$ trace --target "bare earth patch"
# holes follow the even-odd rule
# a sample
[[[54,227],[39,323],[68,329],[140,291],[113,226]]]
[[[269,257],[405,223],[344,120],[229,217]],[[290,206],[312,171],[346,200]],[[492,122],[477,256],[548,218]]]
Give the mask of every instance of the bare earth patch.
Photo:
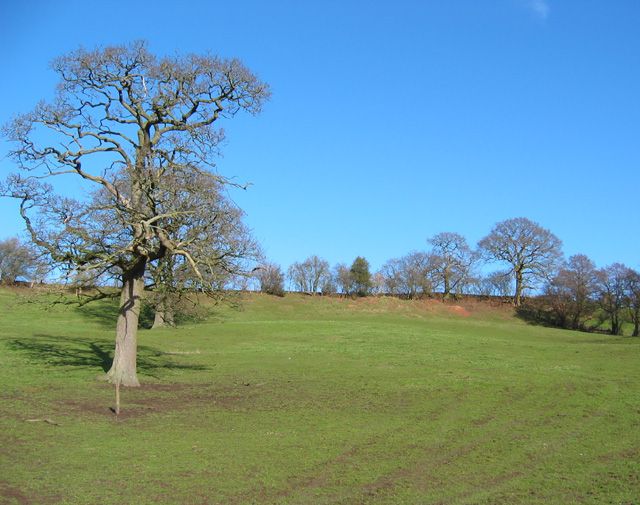
[[[453,314],[458,315],[464,317],[469,317],[471,314],[467,309],[459,305],[453,305],[448,307],[448,311]]]
[[[258,385],[242,384],[231,387],[222,387],[214,388],[195,385],[173,384],[145,384],[138,388],[131,388],[121,389],[121,404],[120,413],[117,417],[118,422],[142,417],[156,413],[162,413],[210,407],[226,410],[238,410],[250,405],[254,396],[258,394]],[[102,398],[76,399],[63,400],[62,405],[63,409],[75,413],[86,413],[116,419],[114,411],[114,400],[110,399],[105,402]],[[104,384],[103,389],[113,390],[111,386]]]

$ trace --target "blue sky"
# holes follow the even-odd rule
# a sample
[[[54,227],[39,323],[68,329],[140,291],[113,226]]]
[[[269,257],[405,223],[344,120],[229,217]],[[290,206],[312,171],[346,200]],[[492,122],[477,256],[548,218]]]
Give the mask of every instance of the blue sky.
[[[4,73],[0,83],[0,121],[31,109],[39,99],[52,97],[56,77],[47,67],[52,58],[83,45],[88,48],[145,38],[155,53],[205,52],[238,57],[272,87],[273,97],[259,116],[239,116],[223,125],[228,139],[218,164],[220,172],[251,183],[250,190],[232,193],[269,258],[285,266],[315,253],[333,262],[351,262],[357,254],[367,257],[375,269],[388,259],[428,246],[425,239],[441,231],[458,231],[474,245],[497,221],[523,215],[552,230],[564,243],[565,254],[586,253],[600,266],[618,261],[640,269],[640,1],[551,0],[351,1],[319,2],[279,1],[193,2],[110,3],[25,1],[0,3],[0,56]],[[0,239],[20,233],[23,228],[14,203],[0,200]],[[3,157],[10,146],[4,140],[0,145],[0,175],[10,172],[13,164]]]

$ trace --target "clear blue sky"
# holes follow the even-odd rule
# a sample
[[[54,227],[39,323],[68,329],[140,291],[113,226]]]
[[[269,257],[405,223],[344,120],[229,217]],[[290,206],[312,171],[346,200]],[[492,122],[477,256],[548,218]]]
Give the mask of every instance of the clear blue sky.
[[[248,214],[247,221],[269,257],[284,266],[315,253],[333,262],[351,262],[356,255],[365,255],[376,269],[388,259],[427,246],[426,238],[441,231],[460,232],[474,245],[497,221],[523,215],[550,229],[563,240],[565,254],[586,253],[601,266],[618,260],[640,269],[640,3],[636,0],[574,0],[330,1],[142,2],[32,1],[0,2],[0,52],[3,74],[0,80],[0,121],[31,109],[40,98],[51,98],[56,77],[47,67],[51,59],[72,49],[147,39],[154,53],[210,51],[225,56],[237,56],[272,86],[273,97],[259,117],[238,117],[224,125],[228,139],[218,170],[253,184],[247,192],[233,192],[234,199]],[[20,233],[23,227],[13,203],[1,201],[0,239]],[[10,146],[0,143],[0,174],[11,170],[11,161],[2,158]]]

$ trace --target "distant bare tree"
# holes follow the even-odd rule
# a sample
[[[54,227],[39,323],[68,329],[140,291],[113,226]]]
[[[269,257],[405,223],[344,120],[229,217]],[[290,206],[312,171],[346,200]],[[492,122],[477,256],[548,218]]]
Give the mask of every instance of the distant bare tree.
[[[597,288],[598,301],[601,308],[606,315],[610,323],[610,330],[612,335],[620,335],[622,332],[622,324],[624,320],[624,309],[628,306],[627,291],[627,285],[629,274],[629,269],[624,265],[619,263],[615,263],[597,271]]]
[[[580,254],[571,256],[547,285],[545,291],[550,301],[552,309],[560,326],[578,329],[583,327],[584,318],[591,315],[597,281],[596,268],[593,262],[585,255]]]
[[[37,252],[31,245],[23,243],[16,237],[0,241],[0,284],[11,284],[21,277],[25,280],[34,282],[43,278],[46,272],[47,265],[42,260],[40,256]]]
[[[511,271],[508,270],[504,271],[496,271],[488,274],[480,279],[481,293],[486,296],[492,296],[505,297],[509,296],[513,293],[512,278]]]
[[[507,262],[511,267],[510,272],[515,280],[515,289],[513,300],[514,306],[520,306],[522,302],[522,297],[524,289],[533,289],[551,276],[562,258],[561,241],[548,230],[526,218],[514,218],[496,224],[488,236],[482,239],[478,245],[480,250],[486,259]]]
[[[323,295],[331,295],[336,294],[338,289],[333,273],[330,270],[329,273],[326,277],[321,287],[321,291]]]
[[[400,258],[391,259],[384,264],[380,271],[384,279],[385,291],[389,293],[412,299],[420,295],[427,295],[431,293],[432,289],[432,283],[431,278],[434,268],[431,260],[431,256],[423,252],[412,252]]]
[[[385,289],[385,278],[381,272],[375,272],[371,277],[371,283],[372,287],[370,292],[375,295],[380,295],[385,294],[386,290]]]
[[[634,326],[632,336],[636,337],[640,336],[640,272],[632,269],[629,269],[627,273],[626,286],[629,314],[631,320]]]
[[[399,258],[394,258],[387,261],[381,268],[379,272],[384,280],[384,290],[387,294],[396,295],[401,294],[403,281],[402,280],[402,264]]]
[[[433,291],[435,271],[434,260],[433,256],[424,252],[415,251],[403,256],[401,259],[402,270],[405,272],[404,279],[405,290],[410,299],[421,295],[430,295]]]
[[[338,290],[343,294],[348,296],[351,295],[354,289],[354,282],[351,273],[350,268],[345,264],[341,263],[334,266],[333,277],[337,286]]]
[[[260,291],[264,293],[283,297],[285,293],[284,288],[284,275],[280,266],[274,263],[266,263],[257,268],[255,274],[258,279],[260,286]]]
[[[470,276],[472,267],[475,260],[475,256],[467,243],[466,239],[458,233],[444,232],[431,237],[428,241],[432,246],[432,251],[430,259],[432,267],[432,275],[435,282],[435,286],[441,288],[444,299],[448,298],[452,292],[459,292],[467,280]]]
[[[296,262],[291,265],[288,270],[288,276],[298,291],[314,295],[322,291],[323,286],[326,286],[331,275],[329,263],[315,255],[313,255],[305,260],[301,263]]]

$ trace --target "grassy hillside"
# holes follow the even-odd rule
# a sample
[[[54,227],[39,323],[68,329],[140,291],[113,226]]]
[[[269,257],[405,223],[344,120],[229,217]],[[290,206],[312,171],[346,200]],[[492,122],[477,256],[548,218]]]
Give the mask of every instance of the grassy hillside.
[[[289,295],[283,299],[260,295],[246,296],[240,311],[221,307],[207,321],[173,330],[141,330],[139,368],[142,388],[123,391],[122,413],[117,420],[109,408],[113,403],[113,389],[96,378],[109,366],[113,342],[115,306],[107,302],[81,308],[47,305],[42,299],[0,290],[0,503],[15,504],[502,504],[528,503],[633,504],[640,503],[640,339],[588,334],[532,326],[513,318],[507,309],[382,299],[343,300]]]

